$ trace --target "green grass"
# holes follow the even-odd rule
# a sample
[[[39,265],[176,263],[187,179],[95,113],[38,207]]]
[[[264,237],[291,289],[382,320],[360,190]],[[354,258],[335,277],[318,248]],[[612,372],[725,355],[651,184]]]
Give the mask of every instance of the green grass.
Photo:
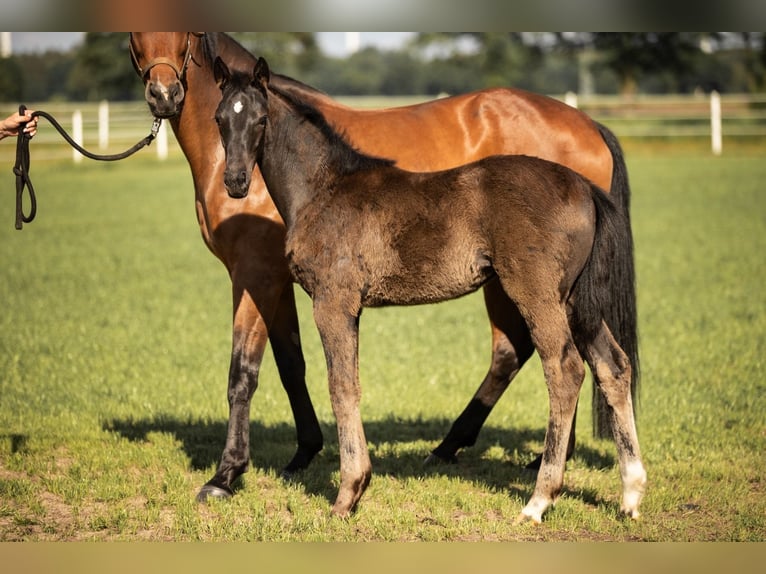
[[[9,170],[0,183],[7,192],[0,206],[0,540],[226,540],[345,541],[544,540],[763,541],[766,537],[765,459],[766,441],[766,307],[764,298],[766,237],[765,164],[760,156],[637,153],[629,156],[638,278],[643,385],[638,430],[650,482],[639,522],[618,517],[620,487],[613,444],[590,438],[590,399],[580,401],[577,456],[567,465],[564,495],[539,526],[511,524],[532,492],[535,477],[521,468],[541,449],[547,415],[547,398],[537,358],[529,362],[490,417],[475,447],[463,451],[459,465],[423,468],[422,460],[448,430],[484,375],[489,361],[489,331],[480,294],[434,306],[369,310],[363,313],[361,343],[362,409],[374,467],[374,478],[355,515],[346,522],[329,517],[338,482],[338,452],[321,348],[311,317],[308,297],[297,291],[310,388],[327,444],[310,468],[288,484],[278,474],[294,451],[294,424],[271,357],[267,352],[252,410],[252,465],[231,501],[198,506],[193,497],[217,466],[227,426],[226,385],[230,345],[230,298],[227,272],[200,240],[188,167],[180,158],[164,163],[141,157],[114,164],[35,163],[32,174],[39,201],[38,219],[20,232],[13,230],[13,177]]]

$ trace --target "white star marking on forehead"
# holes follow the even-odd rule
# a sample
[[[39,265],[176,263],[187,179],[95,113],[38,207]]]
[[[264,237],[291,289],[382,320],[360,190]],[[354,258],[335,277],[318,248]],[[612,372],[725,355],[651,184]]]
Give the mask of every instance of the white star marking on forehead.
[[[234,112],[238,114],[242,111],[243,107],[243,106],[242,102],[238,100],[239,101],[236,101],[233,107]]]

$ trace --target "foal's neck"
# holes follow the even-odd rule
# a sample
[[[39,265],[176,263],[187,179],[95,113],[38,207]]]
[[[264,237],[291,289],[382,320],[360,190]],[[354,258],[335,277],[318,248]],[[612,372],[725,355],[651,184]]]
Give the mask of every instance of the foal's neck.
[[[293,110],[289,104],[276,94],[270,92],[269,97],[268,121],[263,150],[259,165],[263,178],[275,204],[288,228],[292,225],[303,208],[323,195],[330,192],[333,186],[335,170],[330,143],[327,138],[317,126]]]

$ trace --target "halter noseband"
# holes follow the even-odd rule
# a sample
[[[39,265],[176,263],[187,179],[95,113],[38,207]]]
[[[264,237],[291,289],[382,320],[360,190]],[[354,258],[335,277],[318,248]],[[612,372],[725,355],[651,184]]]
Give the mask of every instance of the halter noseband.
[[[159,57],[152,60],[143,68],[140,65],[133,46],[132,35],[129,44],[129,49],[133,64],[140,76],[145,81],[151,69],[156,66],[163,64],[169,66],[174,72],[178,80],[182,81],[190,60],[192,59],[191,42],[191,37],[192,33],[187,32],[186,43],[186,50],[181,68],[179,68],[172,59],[164,57]],[[200,36],[203,34],[195,34],[195,36]]]

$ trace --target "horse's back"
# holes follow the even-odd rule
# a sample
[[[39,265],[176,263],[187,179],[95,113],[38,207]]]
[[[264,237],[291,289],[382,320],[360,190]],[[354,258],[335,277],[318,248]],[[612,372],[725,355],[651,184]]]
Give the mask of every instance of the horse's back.
[[[501,154],[523,154],[538,157],[566,165],[608,190],[611,183],[612,157],[596,125],[586,114],[553,98],[512,88],[492,88],[408,106],[375,110],[357,110],[341,105],[327,97],[316,96],[313,101],[333,124],[340,127],[350,140],[365,153],[394,159],[399,167],[413,171],[435,171],[463,165],[487,156]]]

